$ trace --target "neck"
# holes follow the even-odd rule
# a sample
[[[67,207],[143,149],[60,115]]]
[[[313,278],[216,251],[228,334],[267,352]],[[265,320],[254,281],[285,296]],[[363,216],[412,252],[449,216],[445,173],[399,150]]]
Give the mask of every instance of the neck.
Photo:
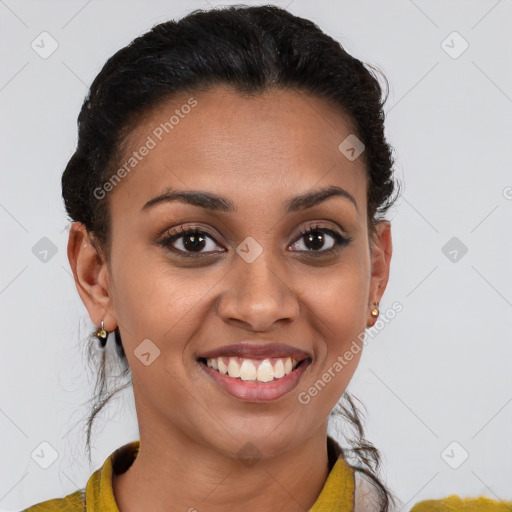
[[[224,512],[236,507],[248,512],[303,512],[310,509],[318,497],[329,473],[326,439],[326,422],[309,438],[305,439],[301,445],[277,455],[265,457],[251,463],[219,452],[177,432],[148,432],[141,428],[139,453],[130,468],[124,473],[113,476],[113,490],[120,512],[133,512],[143,510],[150,510],[156,512],[193,511]]]

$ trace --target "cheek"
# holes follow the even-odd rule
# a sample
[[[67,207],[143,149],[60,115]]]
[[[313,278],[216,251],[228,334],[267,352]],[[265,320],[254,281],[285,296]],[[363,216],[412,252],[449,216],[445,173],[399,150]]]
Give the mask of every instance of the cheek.
[[[207,267],[190,270],[175,268],[165,257],[149,251],[136,251],[132,250],[117,258],[113,272],[115,312],[121,331],[124,332],[123,343],[133,350],[143,339],[150,339],[163,351],[182,354],[185,346],[200,324],[200,319],[204,318],[204,309],[210,304],[208,290],[214,289],[222,276],[219,272]]]
[[[322,381],[327,383],[333,398],[334,402],[342,395],[357,368],[362,352],[366,321],[364,301],[351,295],[348,290],[344,289],[342,298],[317,305],[318,313],[323,315],[322,321],[317,325],[317,330],[326,341],[319,345],[318,372]]]
[[[308,286],[305,285],[302,293],[308,310],[312,312],[317,323],[317,327],[321,333],[325,334],[327,345],[331,348],[339,347],[341,349],[346,341],[358,335],[366,326],[368,306],[369,270],[369,265],[365,258],[357,255],[355,250],[350,258],[346,259],[321,276],[317,274],[308,278]]]
[[[316,387],[319,393],[325,394],[327,409],[335,404],[344,392],[356,370],[361,357],[368,312],[369,258],[364,257],[364,248],[358,248],[358,250],[347,256],[343,262],[332,271],[331,275],[326,275],[321,279],[316,279],[314,287],[310,282],[309,291],[304,291],[304,298],[308,301],[305,310],[310,312],[311,316],[308,320],[319,335],[321,341],[317,346],[317,371],[309,377],[307,385]]]

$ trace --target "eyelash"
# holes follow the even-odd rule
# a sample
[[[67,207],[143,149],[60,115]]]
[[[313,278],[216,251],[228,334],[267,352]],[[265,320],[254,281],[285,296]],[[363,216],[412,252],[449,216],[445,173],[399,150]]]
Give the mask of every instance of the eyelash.
[[[314,255],[314,257],[318,257],[337,253],[343,247],[347,246],[352,240],[352,238],[343,236],[337,232],[328,228],[322,228],[318,226],[313,226],[302,230],[299,237],[290,245],[293,245],[306,235],[319,232],[331,236],[334,240],[334,245],[331,249],[317,251],[311,250],[297,252],[303,252]],[[210,253],[188,253],[179,249],[172,247],[172,243],[179,239],[188,235],[205,235],[209,238],[217,243],[212,236],[205,231],[195,227],[186,228],[179,226],[178,231],[163,238],[157,244],[177,254],[182,257],[188,258],[190,257],[195,258],[204,257]]]

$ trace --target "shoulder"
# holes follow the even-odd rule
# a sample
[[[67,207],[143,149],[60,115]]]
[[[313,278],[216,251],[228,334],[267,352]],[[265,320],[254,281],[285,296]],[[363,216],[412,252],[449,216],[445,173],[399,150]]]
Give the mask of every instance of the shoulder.
[[[98,510],[102,512],[113,511],[117,511],[115,500],[112,487],[112,474],[126,471],[137,456],[140,443],[140,440],[136,440],[119,447],[106,458],[102,466],[91,475],[84,489],[80,489],[62,498],[51,499],[31,506],[20,512],[87,512],[87,510]]]
[[[512,512],[512,501],[498,501],[483,497],[473,498],[461,498],[455,494],[439,500],[428,500],[419,502],[412,508],[410,512],[450,512],[454,511],[461,512],[478,512],[482,511],[489,512]]]
[[[31,506],[23,510],[22,512],[85,512],[85,490],[78,490],[62,498],[51,499]]]

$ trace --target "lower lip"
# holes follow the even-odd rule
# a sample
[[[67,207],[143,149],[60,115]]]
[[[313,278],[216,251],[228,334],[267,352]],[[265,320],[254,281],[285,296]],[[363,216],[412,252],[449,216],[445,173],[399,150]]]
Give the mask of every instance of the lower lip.
[[[276,400],[284,396],[293,390],[297,385],[301,377],[311,364],[310,360],[304,360],[289,374],[281,378],[268,382],[246,381],[223,374],[200,361],[199,362],[200,367],[217,383],[230,395],[241,400],[253,402],[263,402]]]

